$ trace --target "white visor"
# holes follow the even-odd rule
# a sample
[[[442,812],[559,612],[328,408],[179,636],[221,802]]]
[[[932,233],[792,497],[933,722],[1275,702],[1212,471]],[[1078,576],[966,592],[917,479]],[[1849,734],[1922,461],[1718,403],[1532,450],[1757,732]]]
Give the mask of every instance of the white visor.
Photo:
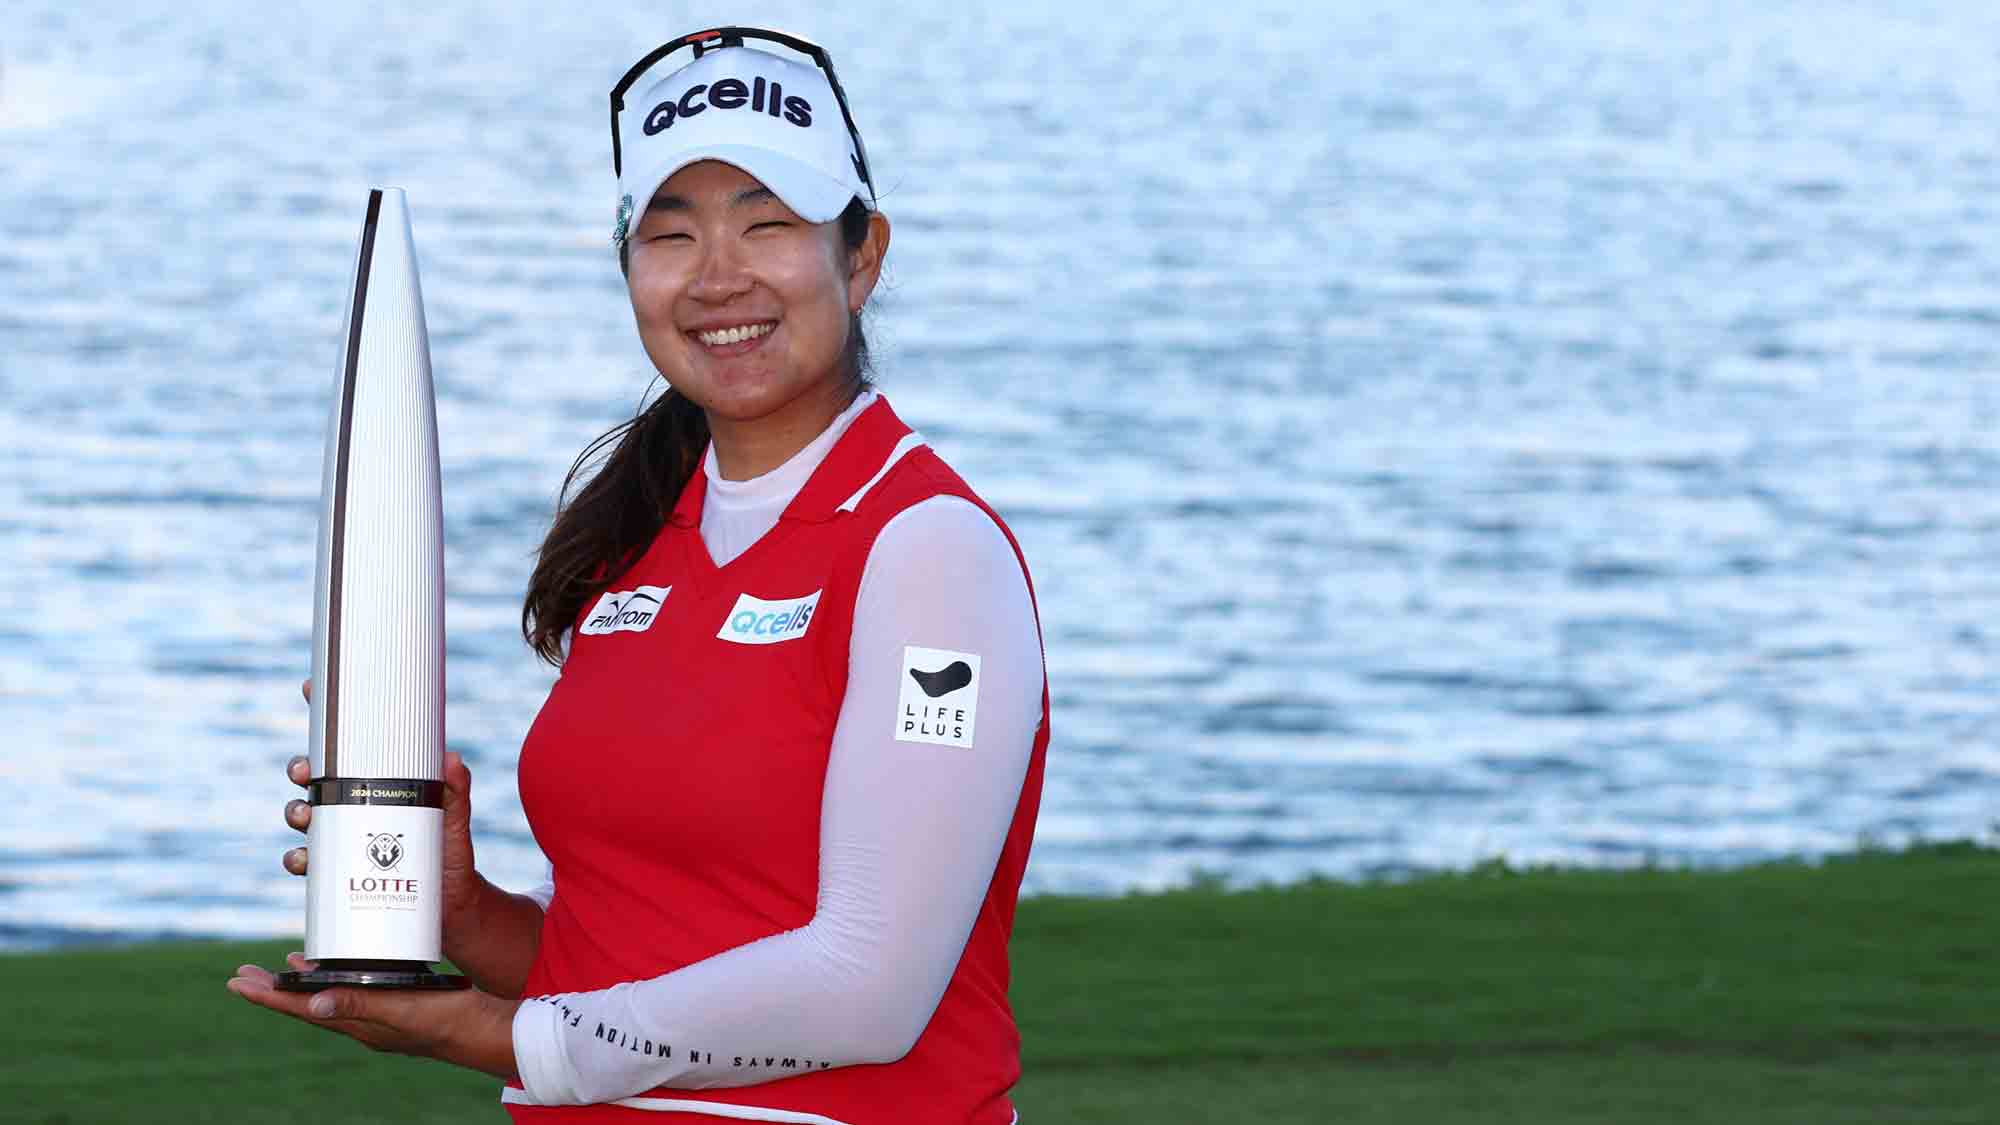
[[[690,163],[711,159],[731,164],[760,181],[806,222],[823,223],[837,218],[853,198],[871,199],[859,172],[859,159],[832,88],[822,70],[764,51],[741,46],[708,49],[700,58],[626,94],[619,120],[623,168],[618,238],[635,225],[661,184]]]

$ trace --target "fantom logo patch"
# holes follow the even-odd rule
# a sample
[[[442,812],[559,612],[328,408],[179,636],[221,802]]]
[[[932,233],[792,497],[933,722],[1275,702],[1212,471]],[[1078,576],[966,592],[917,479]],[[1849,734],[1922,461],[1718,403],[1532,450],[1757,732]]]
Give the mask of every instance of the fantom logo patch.
[[[911,645],[904,647],[896,733],[896,740],[969,748],[973,745],[979,685],[980,655]]]
[[[624,631],[641,632],[649,629],[658,616],[661,606],[672,587],[643,585],[629,591],[605,592],[585,617],[579,632],[584,635],[601,635]]]
[[[792,599],[766,600],[742,593],[726,617],[717,635],[718,639],[735,643],[758,645],[778,643],[796,639],[806,634],[823,590]]]

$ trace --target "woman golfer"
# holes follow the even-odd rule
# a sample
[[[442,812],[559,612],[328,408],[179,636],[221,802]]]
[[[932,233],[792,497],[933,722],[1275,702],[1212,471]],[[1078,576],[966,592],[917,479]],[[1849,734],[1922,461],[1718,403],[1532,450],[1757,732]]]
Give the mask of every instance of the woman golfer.
[[[503,1100],[517,1121],[757,1120],[848,1125],[1011,1122],[1019,1043],[1008,1002],[1008,939],[1039,800],[1049,715],[1038,623],[1024,560],[1005,525],[869,384],[860,318],[890,243],[858,132],[825,52],[800,39],[754,28],[719,28],[679,38],[645,57],[613,91],[613,154],[623,195],[616,235],[639,335],[670,390],[578,458],[610,452],[554,519],[527,592],[523,625],[532,648],[563,669],[521,747],[520,797],[553,876],[536,894],[507,894],[473,869],[468,771],[447,755],[445,953],[478,987],[463,992],[275,991],[265,970],[245,965],[229,987],[244,997],[387,1050],[435,1057],[506,1078]],[[286,820],[304,829],[311,810],[293,801]]]

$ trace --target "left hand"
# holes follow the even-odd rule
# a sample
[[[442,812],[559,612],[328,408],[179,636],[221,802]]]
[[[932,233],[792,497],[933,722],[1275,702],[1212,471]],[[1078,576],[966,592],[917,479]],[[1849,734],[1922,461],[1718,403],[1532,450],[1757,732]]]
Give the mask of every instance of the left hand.
[[[371,1050],[440,1059],[507,1079],[516,1073],[510,1028],[518,1003],[471,988],[452,991],[407,991],[336,987],[315,993],[277,991],[273,974],[257,965],[241,965],[226,987],[245,1000],[353,1038]],[[292,969],[309,970],[315,965],[296,952],[286,958]]]

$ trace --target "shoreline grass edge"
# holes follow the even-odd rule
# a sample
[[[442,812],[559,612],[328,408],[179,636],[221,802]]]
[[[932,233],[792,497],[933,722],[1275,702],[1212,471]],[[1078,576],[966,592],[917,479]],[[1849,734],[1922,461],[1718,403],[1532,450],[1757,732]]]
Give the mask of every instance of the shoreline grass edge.
[[[1333,1111],[1350,1120],[2000,1121],[2000,848],[1956,840],[1722,869],[1515,867],[1502,863],[1381,883],[1330,880],[1236,890],[1210,885],[1105,898],[1046,895],[1021,900],[1014,939],[1012,1001],[1022,1033],[1024,1077],[1015,1094],[1024,1121],[1322,1121]],[[221,987],[238,962],[276,963],[297,942],[181,942],[0,954],[0,992],[13,1012],[0,1065],[0,1122],[263,1121],[279,1105],[296,1121],[502,1121],[490,1079],[419,1060],[385,1057],[244,1005]],[[365,1092],[383,1082],[401,1092],[392,1106]]]

